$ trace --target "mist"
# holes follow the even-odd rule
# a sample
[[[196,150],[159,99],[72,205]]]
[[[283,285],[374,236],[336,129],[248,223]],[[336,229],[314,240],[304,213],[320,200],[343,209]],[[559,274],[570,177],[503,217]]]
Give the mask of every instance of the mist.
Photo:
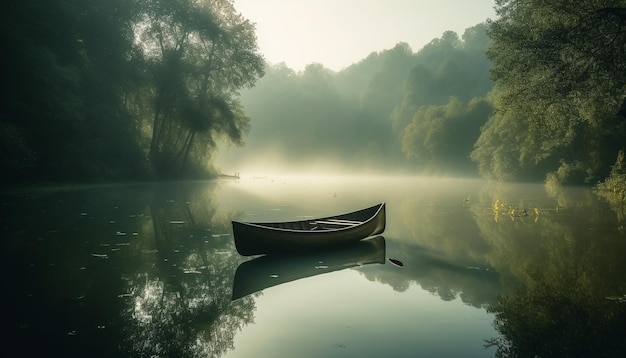
[[[369,56],[339,72],[335,72],[317,63],[311,64],[298,73],[284,64],[268,65],[264,75],[253,88],[242,92],[241,99],[245,112],[251,119],[251,127],[245,138],[244,147],[222,146],[215,165],[223,172],[262,173],[266,172],[325,173],[423,173],[441,175],[477,175],[475,165],[468,159],[473,145],[479,135],[479,129],[488,119],[492,108],[484,98],[493,87],[489,77],[490,63],[485,54],[490,44],[485,24],[479,24],[466,30],[461,37],[450,30],[415,53],[406,43],[399,43],[393,48],[371,53]],[[419,130],[418,125],[430,121],[441,122],[428,127],[444,129],[434,134]]]
[[[1,37],[10,56],[1,64],[0,157],[0,184],[8,186],[49,182],[101,182],[212,179],[220,174],[275,171],[303,173],[411,173],[440,176],[476,176],[503,181],[543,181],[559,184],[595,184],[612,176],[620,186],[609,185],[609,189],[621,190],[625,166],[626,115],[624,44],[624,9],[606,1],[585,3],[584,9],[570,1],[561,7],[520,2],[510,6],[496,5],[498,18],[457,32],[447,31],[417,50],[403,42],[371,54],[338,72],[314,62],[297,72],[284,64],[268,64],[258,45],[255,25],[240,14],[232,1],[181,1],[170,7],[167,1],[74,1],[60,3],[36,0],[3,5]]]

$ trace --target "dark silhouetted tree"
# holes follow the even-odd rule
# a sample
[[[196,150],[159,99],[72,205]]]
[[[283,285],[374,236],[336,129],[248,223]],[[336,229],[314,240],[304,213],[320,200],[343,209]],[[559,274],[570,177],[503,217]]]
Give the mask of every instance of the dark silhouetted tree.
[[[239,90],[253,85],[256,80],[263,75],[264,61],[256,52],[256,39],[253,25],[236,12],[231,1],[227,0],[197,2],[184,0],[174,1],[155,0],[149,2],[136,26],[142,49],[154,76],[152,132],[149,154],[152,163],[159,176],[169,178],[193,174],[185,169],[189,161],[193,162],[192,169],[201,169],[208,160],[217,136],[225,135],[231,141],[241,144],[243,131],[248,127],[249,118],[244,114],[238,100]]]

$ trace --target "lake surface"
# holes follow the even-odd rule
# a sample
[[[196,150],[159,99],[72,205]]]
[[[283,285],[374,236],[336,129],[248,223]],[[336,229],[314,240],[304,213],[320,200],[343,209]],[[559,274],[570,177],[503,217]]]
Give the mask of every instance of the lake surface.
[[[527,356],[556,357],[617,357],[626,347],[626,240],[624,208],[612,206],[586,187],[548,190],[539,184],[495,184],[477,180],[406,177],[320,177],[270,176],[197,182],[57,188],[0,196],[5,339],[3,356],[41,355],[75,357],[462,357]],[[277,221],[331,215],[355,210],[383,201],[387,203],[387,229],[381,236],[335,252],[283,259],[243,257],[235,251],[230,220]],[[255,285],[237,289],[246,279]],[[402,266],[392,264],[389,258],[401,261]]]

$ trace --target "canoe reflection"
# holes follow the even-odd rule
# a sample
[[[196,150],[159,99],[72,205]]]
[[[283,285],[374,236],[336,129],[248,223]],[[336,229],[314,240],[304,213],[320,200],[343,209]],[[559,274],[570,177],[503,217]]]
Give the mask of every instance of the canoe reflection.
[[[236,271],[233,284],[232,301],[270,287],[304,278],[364,265],[377,263],[385,264],[385,239],[381,235],[369,239],[360,241],[331,250],[323,251],[316,251],[311,253],[294,255],[266,255],[240,264]]]

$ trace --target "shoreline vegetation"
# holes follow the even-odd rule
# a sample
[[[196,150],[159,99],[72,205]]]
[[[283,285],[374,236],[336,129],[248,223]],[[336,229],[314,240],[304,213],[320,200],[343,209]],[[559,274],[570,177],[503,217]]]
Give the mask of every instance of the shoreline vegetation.
[[[626,38],[626,7],[617,7],[612,0],[548,2],[505,0],[495,2],[497,17],[466,29],[462,35],[449,30],[415,52],[406,42],[372,54],[336,73],[315,62],[298,73],[283,64],[268,65],[259,51],[253,24],[239,13],[233,0],[199,1],[129,0],[55,2],[34,0],[0,4],[0,39],[10,55],[0,66],[0,170],[0,189],[50,183],[92,183],[190,180],[219,177],[234,179],[238,174],[221,174],[217,172],[270,160],[292,169],[328,165],[363,174],[367,168],[384,172],[402,171],[438,177],[475,176],[502,182],[542,182],[548,186],[596,184],[595,189],[614,203],[624,203],[626,188],[623,153],[626,136],[626,64],[623,49]],[[227,166],[215,165],[217,151],[230,145],[241,147],[239,161],[221,156]]]
[[[615,163],[608,178],[597,184],[594,188],[598,195],[607,201],[613,210],[617,212],[622,222],[626,217],[626,157],[625,153],[622,149],[619,153]]]
[[[237,174],[217,174],[213,176],[208,176],[204,178],[163,180],[125,181],[91,182],[86,181],[84,182],[69,181],[65,182],[44,182],[28,183],[17,185],[0,187],[0,196],[6,196],[37,193],[46,193],[81,190],[104,188],[126,187],[152,185],[158,185],[170,183],[181,183],[200,182],[216,180],[239,180],[240,176]]]

